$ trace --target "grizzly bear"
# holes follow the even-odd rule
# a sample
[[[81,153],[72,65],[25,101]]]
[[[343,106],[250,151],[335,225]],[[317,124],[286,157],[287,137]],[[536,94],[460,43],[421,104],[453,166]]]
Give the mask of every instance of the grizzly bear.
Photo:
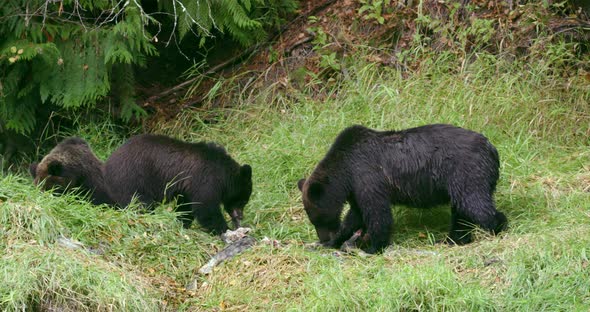
[[[62,192],[74,186],[89,193],[93,204],[109,204],[120,207],[126,207],[134,196],[149,208],[158,203],[176,198],[178,205],[177,210],[186,213],[180,217],[185,227],[191,226],[194,217],[207,231],[220,235],[229,228],[220,210],[221,203],[230,216],[234,225],[238,227],[243,217],[243,210],[249,199],[252,191],[251,168],[248,164],[241,166],[228,155],[224,148],[213,143],[188,143],[160,135],[145,134],[132,137],[112,154],[104,164],[94,155],[86,142],[79,138],[68,138],[57,145],[39,164],[33,163],[29,168],[36,184],[41,184],[44,189],[53,189],[58,192]]]
[[[316,231],[321,243],[329,247],[338,248],[359,229],[370,239],[370,246],[364,250],[369,253],[380,253],[389,245],[393,228],[393,219],[390,204],[401,204],[414,207],[429,207],[451,202],[451,225],[448,239],[453,243],[464,244],[471,242],[470,224],[476,224],[493,233],[503,230],[507,222],[505,215],[496,210],[493,197],[499,175],[499,155],[494,146],[482,134],[450,125],[434,124],[398,131],[376,131],[359,125],[351,126],[340,133],[327,153],[317,166],[309,178],[300,180],[297,185],[301,191],[305,210]],[[342,223],[340,218],[345,201],[349,203],[350,208]]]
[[[188,143],[161,135],[143,134],[131,138],[111,155],[106,162],[104,169],[105,184],[109,186],[111,199],[120,206],[127,206],[135,195],[140,202],[149,205],[177,198],[177,210],[186,212],[182,220],[185,227],[190,227],[194,217],[207,231],[216,234],[222,234],[229,228],[220,210],[220,205],[223,204],[224,209],[231,217],[234,226],[239,227],[244,207],[248,203],[252,190],[252,171],[249,165],[240,165],[228,155],[224,148],[214,143]]]
[[[56,193],[62,193],[72,188],[76,188],[85,193],[89,193],[92,204],[111,204],[113,203],[108,193],[108,188],[105,184],[102,170],[103,164],[94,154],[86,141],[77,137],[72,137],[64,140],[58,144],[38,163],[32,163],[29,168],[30,173],[34,179],[34,184],[39,185],[45,190],[53,189]]]

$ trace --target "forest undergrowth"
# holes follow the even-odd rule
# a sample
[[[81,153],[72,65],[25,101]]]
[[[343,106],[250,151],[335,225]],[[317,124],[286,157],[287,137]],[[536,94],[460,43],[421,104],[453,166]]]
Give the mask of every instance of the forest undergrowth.
[[[333,310],[444,311],[578,311],[590,308],[590,146],[590,82],[587,75],[556,73],[543,63],[527,64],[483,53],[472,55],[473,62],[453,71],[457,64],[442,56],[412,72],[361,62],[349,65],[346,77],[324,85],[297,91],[273,87],[234,95],[234,107],[210,111],[184,110],[176,119],[160,124],[156,131],[189,141],[214,141],[223,145],[238,162],[252,165],[254,190],[246,209],[244,223],[253,228],[252,235],[260,241],[255,247],[217,267],[212,274],[197,278],[197,289],[188,292],[184,287],[211,256],[224,247],[222,240],[204,233],[197,225],[185,230],[175,217],[172,203],[163,203],[152,213],[144,213],[137,204],[121,210],[89,204],[82,196],[70,195],[59,196],[36,189],[27,173],[4,172],[0,178],[0,247],[5,251],[0,258],[0,309],[7,311],[28,310],[95,311],[225,310],[329,311]],[[496,238],[476,229],[476,241],[463,247],[435,243],[447,235],[451,212],[447,205],[427,210],[393,206],[395,225],[392,245],[381,255],[368,256],[307,247],[318,238],[303,209],[296,181],[310,174],[342,128],[358,123],[376,129],[401,129],[432,123],[449,123],[483,133],[497,148],[501,158],[501,175],[495,197],[497,206],[509,219],[509,229]],[[116,126],[109,123],[80,124],[70,134],[85,138],[102,160],[126,140]],[[72,248],[62,243],[64,238],[82,243],[84,248]],[[261,242],[266,236],[272,243]]]

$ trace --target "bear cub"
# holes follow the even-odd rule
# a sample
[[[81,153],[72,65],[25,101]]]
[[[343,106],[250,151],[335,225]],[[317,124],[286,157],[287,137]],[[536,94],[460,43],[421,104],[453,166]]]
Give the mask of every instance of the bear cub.
[[[321,243],[328,247],[338,248],[358,230],[370,239],[370,245],[364,250],[369,253],[380,253],[389,245],[393,228],[393,219],[390,204],[400,204],[421,208],[425,208],[451,202],[451,225],[449,238],[452,243],[463,244],[471,242],[470,223],[478,225],[489,232],[496,233],[504,229],[507,223],[506,215],[496,210],[493,197],[499,175],[499,155],[494,146],[482,134],[450,125],[434,124],[398,131],[377,131],[358,125],[347,128],[340,133],[327,153],[309,177],[298,182],[305,210],[316,231]],[[345,201],[349,203],[350,209],[342,222],[341,215]]]
[[[58,144],[38,163],[34,162],[29,166],[29,170],[34,180],[34,184],[39,186],[44,190],[53,190],[57,193],[62,193],[67,191],[72,188],[76,188],[83,193],[89,194],[93,204],[113,204],[106,186],[104,182],[103,167],[103,162],[98,159],[92,151],[87,142],[80,138],[76,137],[72,137],[63,140]]]
[[[145,134],[132,137],[112,154],[104,164],[95,156],[86,142],[79,138],[68,138],[60,143],[38,163],[31,164],[30,169],[36,185],[41,184],[43,188],[62,192],[74,187],[89,194],[93,204],[108,204],[123,207],[127,206],[135,195],[147,207],[160,202],[177,198],[178,205],[177,210],[186,213],[181,217],[184,227],[190,226],[194,218],[208,231],[215,234],[222,234],[229,228],[220,210],[220,204],[231,217],[234,226],[238,227],[243,217],[243,210],[249,199],[252,191],[251,168],[248,164],[241,166],[228,155],[224,148],[213,143],[188,143],[160,135]]]
[[[127,206],[135,195],[140,202],[148,205],[176,198],[178,203],[177,210],[186,212],[182,220],[185,227],[190,227],[194,217],[207,231],[216,234],[222,234],[229,228],[220,210],[220,204],[230,216],[235,227],[239,227],[243,216],[243,209],[248,202],[252,191],[252,168],[248,165],[240,165],[228,155],[224,148],[214,143],[188,143],[161,135],[143,134],[131,138],[108,158],[104,168],[105,183],[109,186],[111,199],[120,206]]]

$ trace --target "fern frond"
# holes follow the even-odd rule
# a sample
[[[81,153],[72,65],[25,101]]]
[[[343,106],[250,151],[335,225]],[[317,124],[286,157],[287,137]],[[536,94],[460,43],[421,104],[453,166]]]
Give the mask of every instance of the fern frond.
[[[135,97],[135,78],[133,68],[129,65],[124,65],[122,66],[117,66],[112,68],[111,73],[113,84],[112,94],[118,99],[120,110],[120,116],[124,121],[128,121],[134,117],[136,118],[140,118],[146,115],[146,111],[136,104]]]
[[[25,97],[18,98],[13,96],[4,97],[0,98],[0,120],[4,121],[3,126],[18,133],[23,134],[30,133],[34,128],[36,123],[35,114],[38,103],[32,93],[28,93]]]
[[[193,33],[199,37],[201,46],[213,31],[225,33],[244,46],[250,45],[266,36],[264,26],[276,23],[279,15],[289,10],[296,0],[184,0],[158,1],[158,10],[166,13],[159,15],[146,13],[138,1],[84,0],[49,1],[45,0],[2,0],[0,7],[0,116],[5,127],[21,132],[30,131],[34,125],[36,109],[46,102],[69,109],[93,106],[111,94],[120,105],[123,119],[140,116],[146,113],[135,103],[133,67],[145,65],[147,56],[157,55],[157,50],[152,43],[153,36],[148,29],[165,21],[178,22],[176,30],[180,38]]]

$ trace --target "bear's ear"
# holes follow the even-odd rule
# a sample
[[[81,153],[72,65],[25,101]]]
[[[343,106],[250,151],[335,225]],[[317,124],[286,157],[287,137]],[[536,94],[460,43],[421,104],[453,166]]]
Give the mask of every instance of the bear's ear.
[[[29,171],[33,178],[37,177],[36,176],[36,174],[38,163],[36,162],[32,162],[34,163],[31,163],[29,167]]]
[[[247,180],[251,180],[252,174],[252,169],[250,165],[246,164],[240,167],[240,175],[242,179]]]
[[[298,187],[300,191],[303,191],[303,187],[306,180],[307,179],[300,179],[297,184],[298,184]]]
[[[83,145],[88,146],[88,143],[84,140],[82,138],[76,137],[69,137],[61,142],[62,144],[75,145]]]
[[[308,192],[309,197],[316,200],[320,198],[324,193],[325,189],[323,184],[319,182],[314,181],[309,185]]]
[[[59,176],[61,176],[63,169],[63,165],[58,161],[54,161],[56,160],[52,161],[47,165],[47,171],[48,175]]]

